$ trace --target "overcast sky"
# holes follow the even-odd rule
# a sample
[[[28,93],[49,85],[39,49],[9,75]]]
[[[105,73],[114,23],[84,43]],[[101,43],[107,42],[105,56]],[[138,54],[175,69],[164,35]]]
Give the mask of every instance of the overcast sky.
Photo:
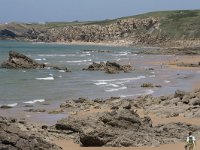
[[[192,9],[200,9],[200,0],[0,0],[0,23],[6,22],[10,22],[14,21],[19,22],[35,22],[58,21],[73,21],[77,20],[79,21],[94,20],[98,20],[111,19],[125,16],[129,16],[143,13],[147,12],[163,10],[169,10]]]

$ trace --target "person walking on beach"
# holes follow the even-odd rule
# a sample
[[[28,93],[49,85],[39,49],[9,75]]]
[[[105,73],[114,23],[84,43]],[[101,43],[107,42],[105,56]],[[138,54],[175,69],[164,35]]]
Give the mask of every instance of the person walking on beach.
[[[192,132],[189,132],[189,137],[188,135],[186,142],[187,140],[187,144],[185,146],[185,150],[187,150],[187,149],[190,150],[194,150],[194,148],[196,145],[196,140],[194,136],[193,137]],[[190,149],[188,149],[188,148],[189,148]]]

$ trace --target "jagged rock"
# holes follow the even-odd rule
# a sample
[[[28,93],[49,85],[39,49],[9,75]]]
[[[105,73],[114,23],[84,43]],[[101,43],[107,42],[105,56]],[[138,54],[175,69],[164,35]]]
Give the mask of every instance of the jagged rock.
[[[10,51],[9,54],[9,58],[8,60],[3,62],[0,67],[2,68],[13,69],[40,69],[45,67],[45,64],[42,64],[38,63],[32,59],[22,54],[18,53],[14,51]]]
[[[9,119],[1,117],[0,118],[0,149],[3,150],[25,150],[47,150],[52,149],[57,150],[61,150],[61,148],[53,144],[46,141],[40,137],[34,134],[30,134],[27,132],[21,130],[18,126],[15,119],[15,121],[12,120],[14,119]]]
[[[7,38],[5,37],[14,38],[17,36],[14,32],[13,32],[7,29],[2,29],[4,30],[0,30],[0,37],[5,38],[3,37]]]
[[[172,123],[163,125],[159,125],[154,127],[153,128],[151,118],[149,117],[140,118],[138,114],[133,111],[125,109],[120,109],[110,112],[106,112],[84,119],[77,118],[71,117],[67,119],[63,119],[57,122],[56,129],[61,130],[68,130],[74,132],[78,132],[80,144],[87,147],[90,146],[113,146],[117,147],[126,146],[157,146],[161,144],[171,143],[177,141],[185,140],[184,137],[188,135],[188,131],[193,131],[196,135],[200,136],[200,130],[199,132],[200,127],[183,123]]]
[[[64,68],[56,66],[52,66],[39,63],[28,57],[24,55],[14,51],[10,51],[9,53],[9,57],[8,60],[7,60],[0,64],[0,68],[13,69],[42,69],[48,67],[50,67],[57,70],[65,70],[63,71],[68,72],[70,71],[66,68]]]
[[[128,65],[121,65],[115,62],[111,62],[107,61],[106,63],[102,62],[98,63],[92,62],[94,63],[87,68],[82,69],[84,70],[93,71],[105,71],[106,73],[113,74],[118,73],[120,71],[129,72],[133,70],[132,66]]]

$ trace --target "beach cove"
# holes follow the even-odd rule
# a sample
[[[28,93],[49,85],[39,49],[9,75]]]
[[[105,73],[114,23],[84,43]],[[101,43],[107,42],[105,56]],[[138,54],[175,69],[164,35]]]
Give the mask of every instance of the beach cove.
[[[25,54],[36,61],[44,63],[66,67],[72,72],[66,72],[62,70],[54,70],[50,69],[40,70],[17,70],[1,69],[1,98],[0,102],[1,106],[8,106],[13,107],[8,109],[0,108],[1,115],[5,117],[14,117],[19,119],[23,119],[28,122],[50,125],[54,125],[59,120],[71,116],[79,116],[79,111],[65,109],[61,110],[60,107],[63,103],[85,97],[91,101],[95,99],[105,100],[111,97],[119,97],[122,99],[132,99],[147,95],[160,96],[167,96],[174,93],[177,90],[192,91],[198,87],[199,75],[200,71],[198,66],[192,67],[178,65],[183,62],[187,64],[193,63],[198,64],[199,56],[197,55],[192,56],[164,55],[154,55],[138,54],[138,51],[147,50],[153,48],[141,48],[121,47],[85,45],[73,45],[37,43],[32,43],[9,41],[1,41],[0,46],[1,51],[0,60],[1,62],[7,59],[9,50],[13,50]],[[105,62],[107,61],[116,62],[122,65],[130,64],[134,69],[128,73],[107,74],[101,71],[84,71],[83,68],[86,68],[94,62]],[[179,122],[185,122],[198,125],[198,120],[187,120],[184,115],[182,118],[178,116],[168,116],[169,120],[164,115],[164,119],[154,116],[155,111],[153,115],[147,113],[152,119],[154,124],[173,122],[175,120]],[[72,140],[59,140],[55,138],[56,144],[64,148],[70,145],[75,149],[84,149],[76,144],[72,144]],[[91,109],[89,107],[84,109],[82,116],[94,113],[110,111],[110,109],[97,108]],[[183,142],[176,145],[165,145],[159,149],[166,149],[177,146],[177,150],[183,146]],[[137,108],[133,108],[139,110],[139,115],[144,116],[144,113]],[[147,87],[141,87],[146,83],[152,83]],[[112,148],[115,149],[133,149],[131,148]],[[149,149],[144,147],[137,149]],[[107,149],[105,148],[93,148],[96,149]],[[160,148],[151,148],[155,150]]]

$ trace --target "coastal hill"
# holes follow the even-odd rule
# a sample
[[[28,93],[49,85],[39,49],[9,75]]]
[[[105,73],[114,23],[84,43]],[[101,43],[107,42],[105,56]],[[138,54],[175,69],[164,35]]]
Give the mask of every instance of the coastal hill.
[[[169,46],[180,45],[191,46],[200,45],[200,10],[179,10],[175,11],[167,11],[153,12],[139,15],[120,18],[112,20],[95,21],[81,22],[77,21],[71,22],[57,22],[35,23],[16,23],[0,24],[0,39],[12,39],[25,41],[46,42],[80,42],[103,43],[112,43],[117,44],[132,45]]]

